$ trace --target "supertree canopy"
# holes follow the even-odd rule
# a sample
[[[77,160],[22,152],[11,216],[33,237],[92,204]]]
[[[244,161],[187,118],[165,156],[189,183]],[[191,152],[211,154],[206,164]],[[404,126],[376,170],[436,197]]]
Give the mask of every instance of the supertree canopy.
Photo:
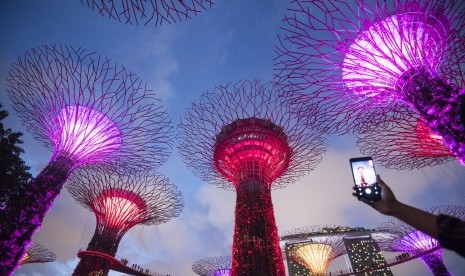
[[[458,0],[405,0],[378,0],[334,1],[311,0],[307,1],[294,1],[283,21],[282,33],[276,47],[275,74],[278,82],[284,85],[297,85],[307,92],[291,95],[294,101],[319,106],[323,115],[320,123],[330,132],[342,133],[351,132],[362,132],[372,125],[398,120],[399,116],[392,116],[389,111],[395,114],[411,110],[421,117],[434,134],[440,135],[451,153],[465,163],[465,132],[459,120],[459,102],[465,90],[458,88],[464,84],[463,68],[465,57],[465,2]]]
[[[7,79],[7,91],[20,118],[29,131],[40,141],[53,150],[53,155],[50,162],[29,186],[28,190],[15,198],[10,205],[0,212],[0,226],[5,237],[0,244],[0,274],[10,274],[22,255],[34,232],[40,225],[46,213],[59,193],[69,174],[76,168],[86,164],[109,163],[117,159],[129,167],[157,167],[169,157],[172,135],[172,126],[166,112],[154,95],[140,79],[124,67],[85,49],[61,45],[52,45],[39,47],[28,51],[12,66]]]
[[[81,0],[81,3],[96,11],[103,16],[117,20],[125,24],[136,25],[150,25],[154,27],[164,24],[168,24],[190,19],[203,11],[210,8],[214,5],[214,0],[155,0],[109,0],[105,1],[91,0]]]
[[[444,264],[442,257],[442,248],[437,240],[410,226],[399,220],[395,219],[382,224],[381,229],[390,229],[396,235],[396,239],[389,240],[381,243],[380,245],[388,251],[406,252],[414,256],[418,256],[427,266],[434,275],[440,276],[451,275]],[[461,219],[465,219],[465,207],[451,205],[449,206],[442,206],[433,208],[429,211],[436,214],[444,214]]]
[[[191,169],[205,180],[225,189],[235,188],[237,194],[235,214],[235,230],[233,240],[232,265],[232,275],[285,275],[271,197],[271,189],[284,187],[315,167],[325,149],[326,141],[316,130],[305,126],[303,116],[295,115],[279,96],[277,87],[254,80],[241,82],[217,87],[213,92],[204,94],[199,103],[195,103],[186,112],[185,117],[179,125],[179,149],[186,163]]]
[[[230,276],[231,264],[232,261],[230,256],[218,256],[216,257],[209,257],[196,261],[192,266],[192,270],[197,274],[201,276]]]
[[[179,215],[183,207],[182,195],[172,183],[166,177],[151,174],[147,171],[141,172],[120,169],[110,171],[107,167],[97,166],[86,166],[76,171],[70,178],[67,188],[75,200],[95,214],[96,218],[96,229],[86,251],[98,251],[114,257],[120,241],[126,232],[135,225],[154,225],[164,223]],[[105,267],[105,263],[90,256],[83,256],[73,275],[85,275],[97,271],[103,271],[106,276],[110,267]]]
[[[344,238],[369,234],[375,241],[385,240],[389,239],[389,235],[382,231],[372,230],[361,228],[318,226],[308,226],[295,229],[284,233],[281,237],[281,241],[286,244],[292,244],[292,246],[286,246],[286,256],[295,262],[302,265],[313,275],[327,275],[329,266],[334,259],[346,253],[346,249],[344,243]]]
[[[413,113],[412,115],[401,120],[388,122],[382,126],[374,125],[370,130],[363,133],[357,134],[357,142],[363,154],[369,156],[376,156],[376,162],[388,168],[399,169],[416,169],[441,164],[455,159],[455,157],[443,143],[441,136],[432,133],[425,121]]]
[[[56,255],[51,251],[44,246],[35,242],[31,242],[26,251],[22,257],[19,262],[19,265],[21,265],[33,263],[39,263],[52,262],[56,260]]]

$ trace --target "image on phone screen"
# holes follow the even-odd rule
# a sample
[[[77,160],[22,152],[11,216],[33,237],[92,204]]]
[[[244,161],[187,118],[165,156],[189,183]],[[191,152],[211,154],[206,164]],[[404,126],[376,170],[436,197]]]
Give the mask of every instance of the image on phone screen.
[[[356,188],[357,196],[365,198],[372,200],[377,200],[380,196],[380,191],[376,181],[376,174],[373,161],[371,157],[360,157],[358,158],[351,158],[350,161],[353,176]]]

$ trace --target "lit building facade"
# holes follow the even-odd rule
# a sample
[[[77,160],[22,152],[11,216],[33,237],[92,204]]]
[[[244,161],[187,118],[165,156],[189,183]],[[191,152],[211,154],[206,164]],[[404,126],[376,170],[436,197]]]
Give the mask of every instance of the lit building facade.
[[[364,270],[368,270],[372,268],[386,265],[386,261],[381,253],[378,245],[374,239],[369,235],[365,235],[361,236],[357,236],[349,237],[344,238],[344,243],[348,256],[351,265],[354,272],[361,272],[354,275],[364,275],[387,276],[391,276],[393,275],[389,267],[371,271],[372,272],[363,272]]]
[[[306,267],[295,260],[291,255],[296,249],[304,245],[309,244],[311,243],[309,242],[299,242],[295,243],[286,243],[285,246],[285,251],[289,276],[308,276],[311,274],[310,273]]]

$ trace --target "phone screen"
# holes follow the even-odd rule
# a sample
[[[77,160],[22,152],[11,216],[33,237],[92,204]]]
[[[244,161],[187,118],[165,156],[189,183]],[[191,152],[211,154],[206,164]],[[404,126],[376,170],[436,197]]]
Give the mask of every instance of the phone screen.
[[[352,172],[353,177],[356,188],[357,196],[365,198],[372,200],[376,200],[380,198],[379,188],[377,184],[376,178],[376,174],[372,157],[360,157],[358,158],[351,158],[350,161]]]

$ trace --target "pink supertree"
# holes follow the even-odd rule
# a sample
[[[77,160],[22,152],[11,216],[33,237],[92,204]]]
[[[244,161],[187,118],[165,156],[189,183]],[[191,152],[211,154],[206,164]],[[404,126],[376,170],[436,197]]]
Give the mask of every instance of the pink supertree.
[[[442,257],[442,249],[438,241],[422,232],[399,220],[396,219],[382,224],[380,228],[383,229],[389,229],[397,238],[380,243],[381,247],[389,251],[405,252],[413,256],[418,256],[427,266],[432,273],[437,276],[444,276],[451,275],[444,264]],[[465,207],[451,205],[449,206],[441,206],[432,208],[430,211],[435,214],[444,214],[461,219],[465,219]]]
[[[296,116],[279,96],[278,89],[274,86],[254,80],[241,82],[217,87],[213,92],[204,94],[198,103],[187,109],[185,117],[179,125],[179,149],[188,167],[205,180],[222,188],[236,190],[235,227],[233,240],[232,263],[232,275],[284,275],[284,268],[271,197],[271,188],[282,188],[298,179],[313,168],[321,159],[321,154],[325,151],[326,141],[318,132],[302,123],[304,116]]]
[[[200,276],[230,276],[231,266],[232,260],[230,256],[219,256],[215,257],[209,257],[196,261],[192,266],[193,271]]]
[[[117,20],[125,24],[136,25],[151,25],[154,27],[164,24],[169,24],[184,20],[187,20],[207,9],[211,8],[214,4],[214,0],[155,0],[109,0],[105,1],[95,0],[81,0],[81,3],[96,11],[103,16]]]
[[[36,48],[28,51],[12,66],[7,79],[7,91],[19,116],[26,127],[37,139],[53,150],[51,161],[33,181],[23,193],[17,195],[11,204],[0,210],[0,227],[2,234],[0,245],[0,274],[7,275],[14,269],[35,231],[41,224],[42,220],[70,174],[74,169],[85,164],[110,163],[117,160],[129,167],[156,167],[163,163],[169,155],[173,136],[171,123],[166,112],[154,95],[140,79],[124,67],[85,49],[61,45],[51,45]]]
[[[95,214],[96,218],[96,229],[86,251],[98,251],[114,257],[118,248],[119,243],[127,231],[136,225],[156,225],[164,223],[180,215],[183,205],[182,195],[168,179],[160,175],[155,175],[147,171],[137,172],[139,171],[113,170],[105,167],[91,166],[86,166],[73,173],[66,188],[77,202]],[[92,256],[83,256],[72,275],[89,275],[98,271],[107,276],[110,264]]]
[[[276,51],[275,69],[277,82],[286,85],[296,85],[307,91],[298,95],[290,95],[293,101],[319,106],[323,115],[320,123],[329,132],[341,133],[366,131],[370,126],[396,120],[400,117],[392,114],[401,114],[409,110],[419,114],[433,133],[442,137],[443,142],[461,163],[465,163],[465,132],[459,120],[459,102],[465,90],[458,88],[464,85],[463,65],[465,58],[465,2],[458,0],[407,0],[337,1],[310,0],[306,1],[294,1],[283,21],[283,25]]]
[[[31,242],[26,251],[22,257],[19,263],[19,265],[23,265],[33,263],[39,263],[52,262],[56,260],[56,255],[51,251],[44,246],[35,242]]]
[[[363,154],[370,156],[376,156],[376,162],[388,168],[397,169],[416,169],[441,164],[455,159],[455,157],[442,142],[442,137],[433,133],[422,119],[415,114],[411,114],[414,115],[397,121],[392,121],[381,126],[375,125],[369,130],[363,133],[357,134],[357,142]]]

